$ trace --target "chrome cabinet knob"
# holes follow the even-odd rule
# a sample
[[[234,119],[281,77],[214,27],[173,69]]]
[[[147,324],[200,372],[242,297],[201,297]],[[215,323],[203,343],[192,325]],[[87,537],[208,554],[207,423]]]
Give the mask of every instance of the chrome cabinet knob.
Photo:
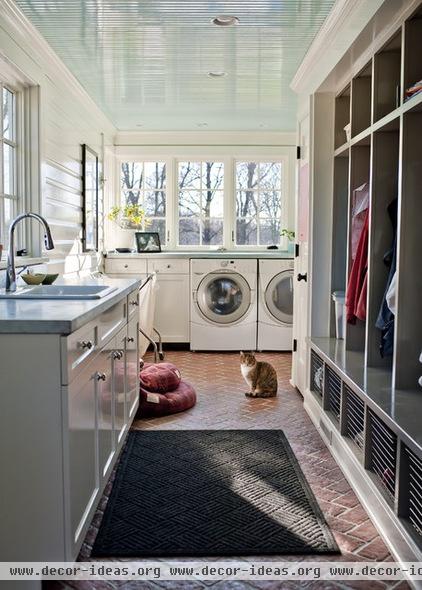
[[[88,340],[89,341],[81,341],[80,346],[84,349],[92,349],[94,345],[92,341]]]
[[[125,268],[127,269],[128,268],[128,264],[125,264],[124,267]]]
[[[97,381],[106,381],[107,377],[105,373],[97,373],[96,376]]]

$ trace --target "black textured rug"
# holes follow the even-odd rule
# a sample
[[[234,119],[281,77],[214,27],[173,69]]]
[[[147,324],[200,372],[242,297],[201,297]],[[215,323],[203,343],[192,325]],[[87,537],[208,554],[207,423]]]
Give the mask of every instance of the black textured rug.
[[[94,557],[187,556],[226,556],[280,554],[318,554],[339,552],[336,543],[283,433],[275,430],[221,430],[217,431],[134,431],[130,433],[118,467],[112,490],[92,553]]]

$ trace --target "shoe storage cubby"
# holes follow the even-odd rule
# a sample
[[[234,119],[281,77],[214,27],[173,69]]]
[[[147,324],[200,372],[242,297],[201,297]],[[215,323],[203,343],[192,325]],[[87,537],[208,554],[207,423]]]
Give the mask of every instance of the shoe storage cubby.
[[[328,365],[325,370],[324,402],[325,409],[329,412],[336,423],[340,424],[341,406],[341,394],[342,384],[340,378]]]
[[[354,444],[355,448],[359,453],[363,453],[364,443],[365,409],[364,402],[346,385],[344,385],[343,390],[345,409],[344,435]]]
[[[417,534],[422,536],[422,460],[412,451],[408,448],[404,446],[404,462],[407,467],[407,483],[406,496],[404,504],[404,514]]]
[[[377,478],[379,483],[388,495],[391,502],[394,503],[397,462],[397,437],[382,421],[375,413],[369,410],[369,433],[368,456],[369,469]]]
[[[324,379],[324,363],[321,357],[311,350],[311,360],[310,383],[310,389],[315,392],[320,399],[322,399]]]
[[[326,116],[325,125],[315,125],[313,141],[321,150],[328,130],[332,135],[330,156],[315,158],[314,178],[318,178],[318,185],[312,196],[314,209],[311,251],[327,259],[327,271],[320,265],[312,265],[310,362],[311,386],[320,420],[331,432],[331,436],[347,455],[357,461],[366,485],[379,490],[376,500],[398,525],[410,532],[422,552],[422,434],[420,423],[422,413],[421,358],[422,348],[422,276],[420,259],[422,250],[422,92],[418,93],[418,82],[422,82],[422,1],[418,7],[403,9],[403,18],[396,20],[397,29],[390,28],[369,41],[365,52],[350,53],[350,66],[343,60],[314,95],[314,105],[333,110],[332,117]],[[360,274],[358,315],[355,323],[347,323],[340,339],[336,329],[339,324],[332,295],[336,291],[348,291],[357,250],[357,243],[364,244]],[[321,209],[331,214],[330,224],[321,223]],[[351,122],[351,136],[349,142],[343,129]],[[323,377],[319,387],[312,380],[316,374]],[[363,213],[360,223],[356,224],[356,213]],[[411,86],[415,89],[412,97],[407,91]],[[362,229],[367,222],[367,235]],[[359,202],[368,206],[357,207]]]

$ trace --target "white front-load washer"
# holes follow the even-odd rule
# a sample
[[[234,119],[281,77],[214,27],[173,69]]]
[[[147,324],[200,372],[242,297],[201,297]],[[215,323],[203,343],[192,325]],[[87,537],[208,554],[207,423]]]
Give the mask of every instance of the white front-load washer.
[[[259,259],[258,330],[257,346],[258,350],[292,350],[293,299],[294,260],[290,259]]]
[[[255,350],[257,333],[257,259],[191,259],[191,287],[190,344],[191,350]]]

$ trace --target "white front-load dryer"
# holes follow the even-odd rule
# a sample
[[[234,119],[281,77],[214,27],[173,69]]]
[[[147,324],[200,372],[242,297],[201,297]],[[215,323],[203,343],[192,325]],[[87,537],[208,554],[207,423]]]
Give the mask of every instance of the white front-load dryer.
[[[259,259],[259,274],[258,335],[257,344],[258,350],[276,350],[285,351],[292,350],[293,301],[294,260],[290,259]]]
[[[191,350],[255,350],[257,333],[257,259],[217,259],[191,259],[191,296],[190,331],[190,344]]]

